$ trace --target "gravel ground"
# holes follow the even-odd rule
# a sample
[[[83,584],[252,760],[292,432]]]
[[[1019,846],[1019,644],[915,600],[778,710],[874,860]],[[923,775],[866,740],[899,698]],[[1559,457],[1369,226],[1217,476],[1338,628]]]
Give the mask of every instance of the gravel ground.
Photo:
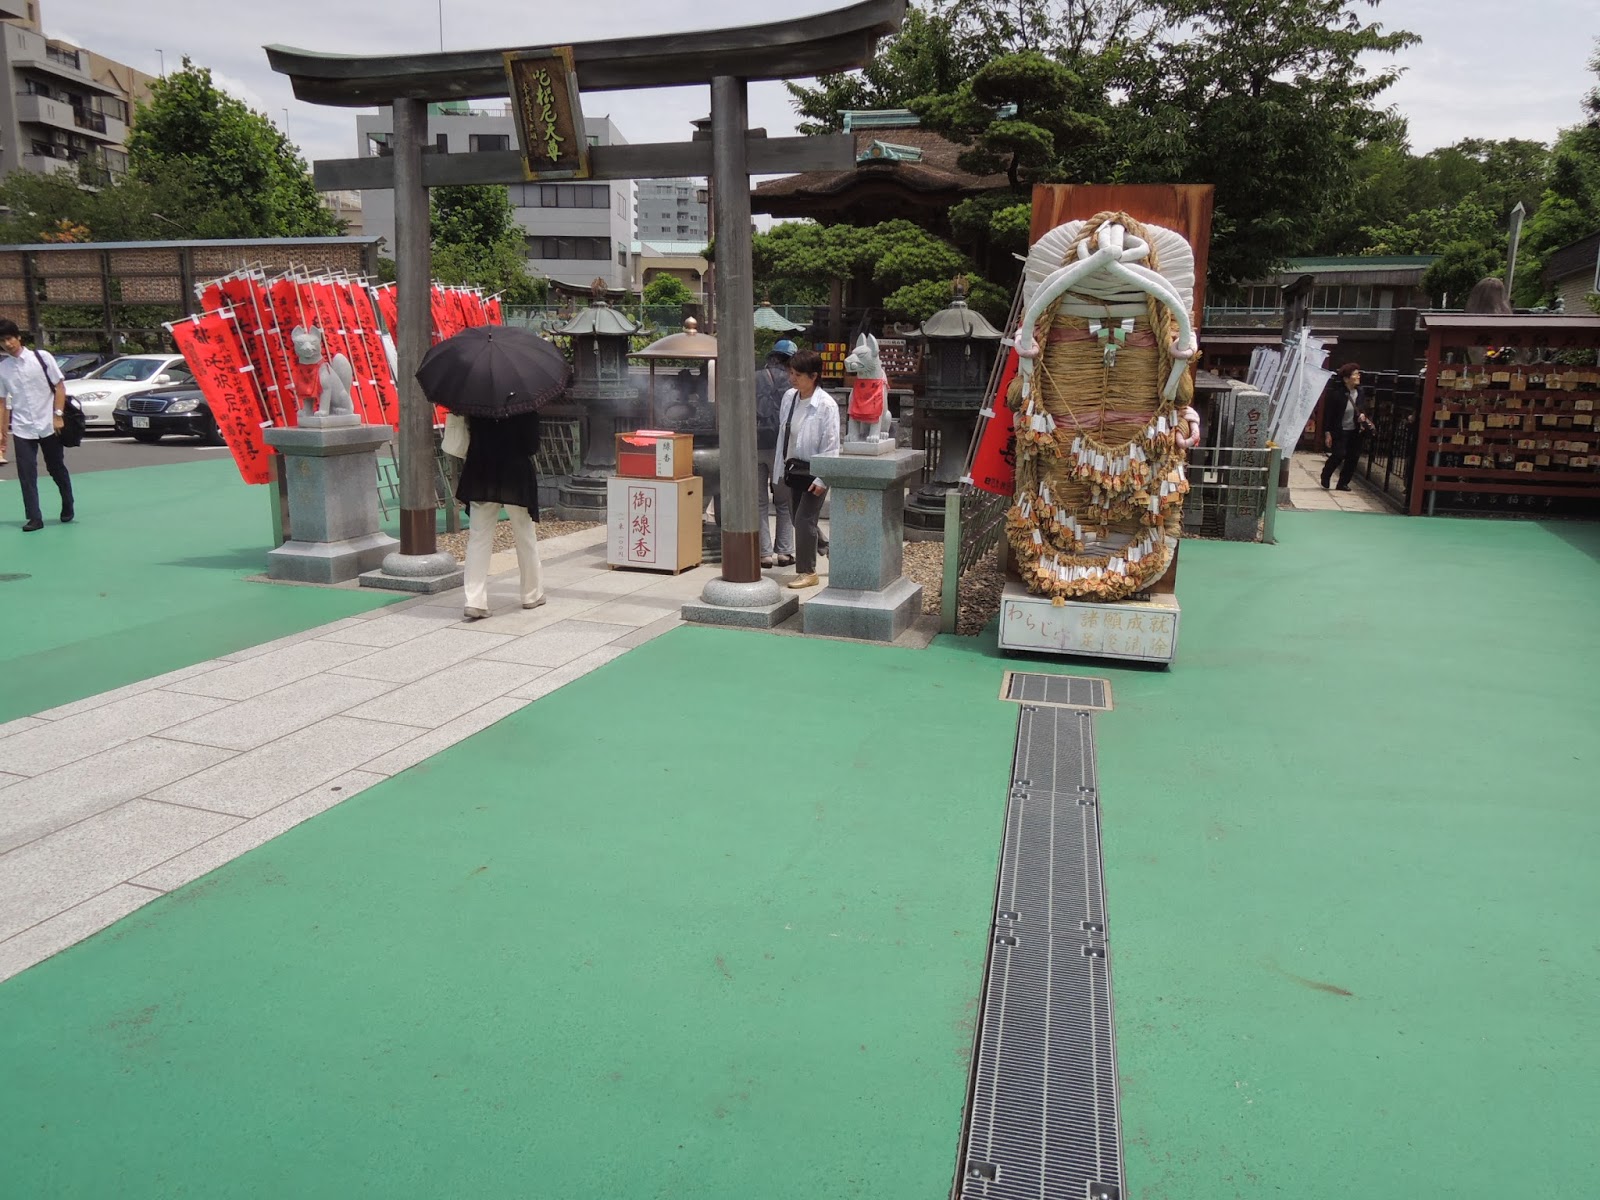
[[[542,541],[595,527],[601,523],[545,519],[538,522],[538,537]],[[439,534],[437,541],[440,549],[449,552],[459,561],[464,560],[468,533],[464,528],[459,534]],[[509,520],[501,520],[496,527],[493,547],[495,551],[514,549],[514,540]]]
[[[996,551],[989,551],[962,580],[958,616],[958,634],[975,637],[998,614],[1004,581],[998,568]],[[943,543],[934,541],[906,542],[904,557],[904,574],[924,587],[923,614],[938,616],[940,610],[944,555]]]

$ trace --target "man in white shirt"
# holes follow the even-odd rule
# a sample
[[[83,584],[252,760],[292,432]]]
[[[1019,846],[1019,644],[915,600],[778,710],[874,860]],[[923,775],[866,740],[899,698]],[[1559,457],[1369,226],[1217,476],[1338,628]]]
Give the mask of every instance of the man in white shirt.
[[[63,377],[53,357],[46,352],[24,349],[18,325],[8,319],[0,319],[0,455],[5,451],[8,439],[15,448],[17,472],[25,506],[25,533],[40,530],[44,525],[38,497],[37,456],[42,449],[47,469],[60,494],[62,523],[74,520],[74,502],[70,478],[64,460],[64,447],[58,432],[63,428],[66,399]]]

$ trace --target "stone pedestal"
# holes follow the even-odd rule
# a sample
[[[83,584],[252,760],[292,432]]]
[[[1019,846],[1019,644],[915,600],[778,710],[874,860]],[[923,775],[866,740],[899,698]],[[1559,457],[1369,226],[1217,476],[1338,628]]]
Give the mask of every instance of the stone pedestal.
[[[1158,592],[1142,600],[1131,599],[1117,602],[1069,601],[1056,605],[1050,598],[1034,595],[1018,580],[1006,583],[1002,596],[999,642],[1001,650],[1122,660],[1169,665],[1175,657],[1181,613],[1175,594]]]
[[[362,425],[358,417],[309,417],[298,427],[267,430],[264,438],[282,455],[280,467],[287,482],[291,539],[267,554],[269,578],[304,583],[334,584],[353,579],[378,563],[399,544],[381,531],[377,491],[377,452],[393,436],[389,427]]]
[[[824,456],[811,459],[811,471],[829,487],[830,513],[829,585],[801,608],[805,633],[893,642],[920,615],[922,588],[902,576],[903,558],[905,486],[918,476],[926,458],[923,451],[901,449],[877,456]]]

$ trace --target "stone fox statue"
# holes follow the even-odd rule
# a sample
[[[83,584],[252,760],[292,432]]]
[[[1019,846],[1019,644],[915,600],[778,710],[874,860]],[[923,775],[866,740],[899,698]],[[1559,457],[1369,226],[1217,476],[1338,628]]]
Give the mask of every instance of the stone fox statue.
[[[295,393],[301,417],[353,414],[351,389],[354,372],[348,359],[343,353],[336,353],[330,361],[324,358],[322,331],[314,327],[295,326],[289,334],[295,353],[294,373]]]
[[[858,336],[856,344],[845,360],[844,368],[855,376],[848,404],[848,441],[878,443],[886,438],[888,429],[887,376],[881,364],[877,339],[868,332]]]

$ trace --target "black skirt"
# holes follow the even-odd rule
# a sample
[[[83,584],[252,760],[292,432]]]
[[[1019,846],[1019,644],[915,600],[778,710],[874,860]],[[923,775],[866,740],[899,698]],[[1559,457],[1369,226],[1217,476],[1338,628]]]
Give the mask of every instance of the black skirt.
[[[539,443],[539,418],[536,412],[503,419],[469,418],[469,447],[456,491],[456,498],[465,504],[485,502],[526,508],[534,519],[538,519],[538,482],[534,459]]]

